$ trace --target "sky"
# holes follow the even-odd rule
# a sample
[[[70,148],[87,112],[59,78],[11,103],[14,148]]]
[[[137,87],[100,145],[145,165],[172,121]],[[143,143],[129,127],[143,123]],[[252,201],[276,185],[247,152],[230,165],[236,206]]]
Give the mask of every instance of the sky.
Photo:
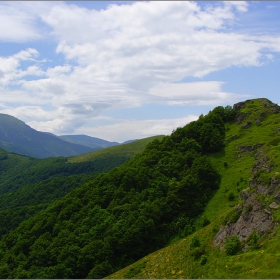
[[[255,98],[266,98],[280,105],[280,2],[268,1],[197,1],[135,1],[114,2],[82,1],[0,1],[0,113],[9,114],[23,121],[34,129],[59,135],[72,135],[83,134],[111,141],[123,142],[127,140],[144,138],[155,135],[170,135],[177,127],[181,127],[218,106],[232,106],[236,103]]]

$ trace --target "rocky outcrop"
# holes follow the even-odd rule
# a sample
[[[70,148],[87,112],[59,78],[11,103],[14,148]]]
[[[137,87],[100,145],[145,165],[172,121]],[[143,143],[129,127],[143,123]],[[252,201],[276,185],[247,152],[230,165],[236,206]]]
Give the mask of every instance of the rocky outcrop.
[[[244,129],[249,129],[247,128],[251,127],[252,123],[251,122],[247,122],[241,127]]]
[[[280,113],[280,107],[276,104],[265,98],[259,98],[258,101],[262,104],[265,109],[265,111],[260,112],[260,115],[256,116],[255,115],[254,122],[256,125],[260,125],[261,123],[265,118],[268,114],[276,114]],[[241,112],[244,107],[248,106],[253,105],[255,101],[253,100],[245,100],[247,101],[236,103],[233,107],[236,111],[236,123],[241,124],[250,116],[254,109],[251,109],[250,112]],[[252,125],[252,121],[248,121],[241,127],[245,129],[246,129],[250,127]]]
[[[261,235],[262,235],[274,227],[273,217],[271,211],[279,208],[280,198],[280,179],[277,173],[270,179],[270,183],[265,183],[258,179],[257,175],[259,171],[271,172],[272,170],[269,159],[265,155],[261,145],[247,147],[245,146],[239,146],[240,151],[245,152],[252,152],[257,150],[255,157],[255,162],[252,168],[253,177],[249,182],[249,188],[241,192],[240,197],[241,201],[245,201],[242,206],[236,207],[235,211],[241,212],[239,218],[234,222],[229,222],[225,225],[221,226],[213,241],[213,246],[218,246],[225,242],[226,238],[236,234],[241,241],[246,240],[254,231]],[[262,204],[258,198],[259,194],[267,197],[274,195],[274,201],[268,205]]]
[[[272,171],[272,167],[270,163],[268,158],[265,155],[264,151],[261,149],[259,149],[256,154],[255,157],[255,162],[252,169],[252,173],[255,174],[259,171],[263,171],[270,172]]]
[[[235,235],[242,241],[247,240],[255,231],[261,236],[278,225],[273,220],[272,212],[280,208],[280,174],[274,173],[272,177],[272,172],[276,165],[272,161],[271,154],[265,153],[265,146],[261,144],[251,146],[239,145],[237,147],[241,153],[254,153],[254,163],[252,167],[252,178],[249,182],[249,188],[243,191],[240,195],[241,204],[236,208],[234,213],[230,213],[226,219],[228,222],[221,226],[213,241],[213,245],[222,248],[226,238]],[[236,122],[244,129],[249,129],[253,124],[260,125],[267,116],[280,113],[280,106],[264,98],[256,100],[249,100],[238,103],[233,106],[236,111]],[[233,141],[239,137],[233,135],[228,141]],[[276,141],[274,147],[279,143]],[[271,201],[273,195],[274,201]],[[280,128],[277,130],[280,132]]]
[[[248,146],[246,146],[240,145],[236,147],[242,152],[254,152],[261,147],[262,147],[262,144],[256,144],[258,145]]]
[[[257,198],[255,193],[250,194],[247,189],[241,196],[244,198],[246,197],[246,201],[242,207],[242,213],[236,223],[229,223],[226,225],[221,227],[219,231],[216,235],[213,244],[215,246],[217,246],[224,242],[226,238],[233,235],[237,235],[241,241],[247,239],[255,230],[258,234],[262,235],[273,226],[273,221],[272,217],[271,212],[264,208],[260,203]],[[240,210],[238,206],[235,210],[238,211]]]

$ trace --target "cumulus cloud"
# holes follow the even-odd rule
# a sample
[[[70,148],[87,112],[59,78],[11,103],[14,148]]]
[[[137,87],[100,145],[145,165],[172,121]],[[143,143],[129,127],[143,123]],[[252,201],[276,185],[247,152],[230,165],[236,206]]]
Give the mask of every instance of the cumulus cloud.
[[[172,106],[185,105],[212,105],[233,102],[242,96],[222,90],[222,81],[216,81],[176,84],[185,77],[194,77],[201,78],[210,73],[233,66],[260,66],[264,60],[271,60],[272,56],[269,51],[280,52],[280,38],[276,36],[252,36],[235,32],[227,28],[234,25],[236,14],[248,12],[248,3],[241,1],[230,1],[210,3],[203,9],[198,3],[187,1],[164,1],[138,2],[121,5],[112,5],[103,10],[92,10],[61,2],[39,2],[0,2],[0,41],[23,42],[38,40],[53,40],[56,44],[56,54],[62,56],[65,61],[56,61],[54,65],[42,68],[37,61],[46,61],[40,54],[40,49],[29,48],[8,57],[0,57],[0,87],[2,102],[9,102],[7,109],[13,111],[19,116],[23,116],[30,124],[52,132],[65,131],[76,131],[101,115],[110,108],[125,108],[139,106],[149,103],[158,103]],[[124,129],[140,129],[148,136],[147,126],[153,127],[153,134],[161,133],[160,127],[166,127],[161,131],[170,131],[170,125],[177,125],[175,120],[158,122],[150,120],[142,124],[131,121],[112,125],[105,128],[116,130],[116,136],[124,134]],[[106,133],[100,128],[92,132]],[[9,26],[8,31],[3,29],[5,25]]]
[[[32,48],[27,48],[29,49],[23,50],[11,56],[7,57],[0,57],[0,69],[1,73],[0,78],[0,85],[9,85],[9,83],[15,83],[20,77],[31,74],[35,75],[39,75],[44,73],[42,72],[37,72],[40,71],[36,66],[32,66],[25,70],[24,71],[18,68],[20,67],[22,62],[31,61],[35,61],[35,59],[38,55],[38,51]]]
[[[86,133],[89,135],[98,135],[102,138],[111,141],[116,141],[123,142],[130,139],[139,139],[148,137],[156,135],[169,135],[175,128],[184,126],[188,123],[192,121],[197,120],[198,116],[192,115],[187,116],[189,117],[171,119],[151,120],[118,120],[118,122],[114,124],[98,126],[96,127],[85,127],[81,130],[79,127],[76,131],[76,133]]]
[[[230,100],[233,101],[237,98],[242,97],[233,93],[223,92],[221,88],[224,82],[211,81],[203,82],[163,84],[150,89],[150,94],[152,95],[161,98],[163,102],[172,105],[211,105],[215,106],[217,104],[227,102]],[[242,96],[246,98],[246,95]]]
[[[0,41],[5,42],[26,42],[34,40],[38,40],[43,38],[48,34],[44,32],[45,30],[38,26],[41,16],[49,11],[51,4],[47,2],[39,2],[34,1],[30,2],[23,2],[17,1],[16,3],[12,3],[9,1],[0,1],[0,18],[1,22],[0,29]]]

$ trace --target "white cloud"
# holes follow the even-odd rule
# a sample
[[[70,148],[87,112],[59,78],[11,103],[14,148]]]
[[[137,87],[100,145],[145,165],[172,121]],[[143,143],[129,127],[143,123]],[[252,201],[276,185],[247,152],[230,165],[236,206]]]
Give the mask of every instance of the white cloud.
[[[9,26],[8,30],[0,29],[0,41],[24,42],[34,40],[53,40],[57,43],[56,52],[64,57],[65,61],[56,61],[56,65],[43,70],[38,62],[40,57],[40,49],[28,48],[9,57],[0,57],[0,84],[1,102],[10,103],[6,109],[14,112],[39,129],[57,133],[61,131],[79,131],[110,108],[124,108],[142,105],[148,103],[156,103],[172,105],[215,105],[240,99],[241,95],[222,91],[223,82],[215,81],[179,84],[174,82],[179,81],[186,77],[197,77],[201,78],[210,73],[233,66],[260,66],[264,60],[271,60],[270,51],[280,52],[280,37],[272,36],[250,36],[250,34],[240,34],[229,31],[228,26],[233,26],[239,12],[248,12],[248,3],[231,1],[211,3],[203,10],[199,4],[188,1],[165,1],[137,2],[124,5],[112,5],[106,10],[91,10],[60,2],[6,2],[0,3],[0,17],[2,25]],[[147,135],[169,130],[178,126],[175,120],[158,122],[150,120],[142,122],[130,121],[107,126],[109,132],[103,131],[101,127],[91,132],[106,134],[121,137],[133,128]],[[139,138],[139,135],[123,139]],[[147,131],[149,125],[154,132]],[[8,86],[18,86],[16,90]],[[110,134],[111,129],[116,132]]]
[[[222,82],[212,81],[207,82],[195,82],[191,83],[169,84],[162,84],[158,86],[151,89],[150,94],[157,97],[162,98],[164,103],[167,103],[171,105],[215,105],[228,102],[232,103],[242,96],[231,93],[221,91]],[[249,97],[244,95],[243,97]]]
[[[248,10],[248,6],[249,6],[247,2],[245,1],[224,1],[225,5],[231,6],[235,7],[238,11],[242,12],[246,12]]]
[[[183,127],[188,123],[197,119],[199,116],[192,115],[182,118],[171,119],[151,120],[119,120],[118,123],[109,125],[104,125],[97,127],[84,127],[82,130],[77,128],[76,133],[85,133],[89,135],[99,135],[98,137],[111,141],[123,142],[130,139],[139,139],[148,137],[156,135],[169,135],[172,131],[178,127]]]
[[[9,83],[13,83],[17,81],[18,78],[26,75],[35,74],[34,70],[36,66],[32,66],[26,70],[24,71],[20,69],[19,69],[21,65],[22,62],[31,61],[35,61],[35,57],[39,56],[37,50],[31,48],[27,48],[29,49],[23,50],[11,56],[7,57],[0,57],[0,85],[9,85]],[[38,74],[38,67],[36,71]]]
[[[42,39],[47,33],[44,32],[45,30],[38,26],[38,22],[40,22],[40,17],[44,14],[48,12],[52,5],[51,3],[41,1],[23,2],[19,1],[15,2],[9,1],[0,1],[0,19],[1,23],[0,28],[0,41],[7,42],[25,42]]]

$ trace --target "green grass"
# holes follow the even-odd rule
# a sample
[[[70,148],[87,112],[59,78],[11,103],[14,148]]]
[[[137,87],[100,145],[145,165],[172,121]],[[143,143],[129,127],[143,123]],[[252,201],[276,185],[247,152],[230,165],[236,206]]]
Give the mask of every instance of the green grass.
[[[71,163],[80,162],[91,161],[97,158],[109,157],[112,155],[122,155],[128,157],[126,158],[130,158],[138,153],[142,152],[145,148],[148,143],[156,139],[162,140],[161,139],[165,136],[161,135],[158,135],[160,136],[155,136],[146,138],[129,143],[111,147],[96,151],[84,154],[71,157],[68,158],[68,162]]]
[[[280,152],[279,146],[280,140],[278,129],[280,125],[280,114],[271,114],[269,107],[263,106],[268,102],[263,99],[253,100],[240,112],[250,114],[240,125],[236,123],[226,124],[227,141],[235,136],[240,136],[236,139],[228,141],[223,151],[210,155],[213,164],[222,176],[221,186],[214,195],[196,222],[197,231],[188,237],[181,239],[175,236],[168,246],[149,255],[135,263],[107,277],[108,278],[127,278],[128,273],[137,267],[142,267],[141,271],[134,275],[130,274],[131,278],[185,279],[190,278],[226,279],[249,278],[280,278],[280,226],[262,236],[259,242],[260,248],[246,252],[240,251],[235,256],[228,256],[225,251],[213,246],[214,236],[227,219],[234,219],[235,207],[243,202],[239,199],[240,192],[249,187],[250,179],[254,176],[268,183],[273,176],[280,177],[280,168],[279,164]],[[263,150],[269,164],[273,167],[271,172],[264,170],[256,175],[252,174],[252,167],[257,159],[255,151],[242,152],[238,146],[253,146],[264,143]],[[198,235],[201,242],[201,246],[207,259],[206,263],[202,266],[200,258],[194,258],[190,250],[190,243],[194,235]],[[273,200],[273,196],[258,195],[267,207]],[[269,209],[273,215],[274,221],[280,223],[280,210]],[[202,229],[200,225],[202,217],[207,217],[211,223]],[[232,202],[227,198],[230,191],[236,196]],[[242,126],[248,122],[252,122],[251,126],[245,130]]]

